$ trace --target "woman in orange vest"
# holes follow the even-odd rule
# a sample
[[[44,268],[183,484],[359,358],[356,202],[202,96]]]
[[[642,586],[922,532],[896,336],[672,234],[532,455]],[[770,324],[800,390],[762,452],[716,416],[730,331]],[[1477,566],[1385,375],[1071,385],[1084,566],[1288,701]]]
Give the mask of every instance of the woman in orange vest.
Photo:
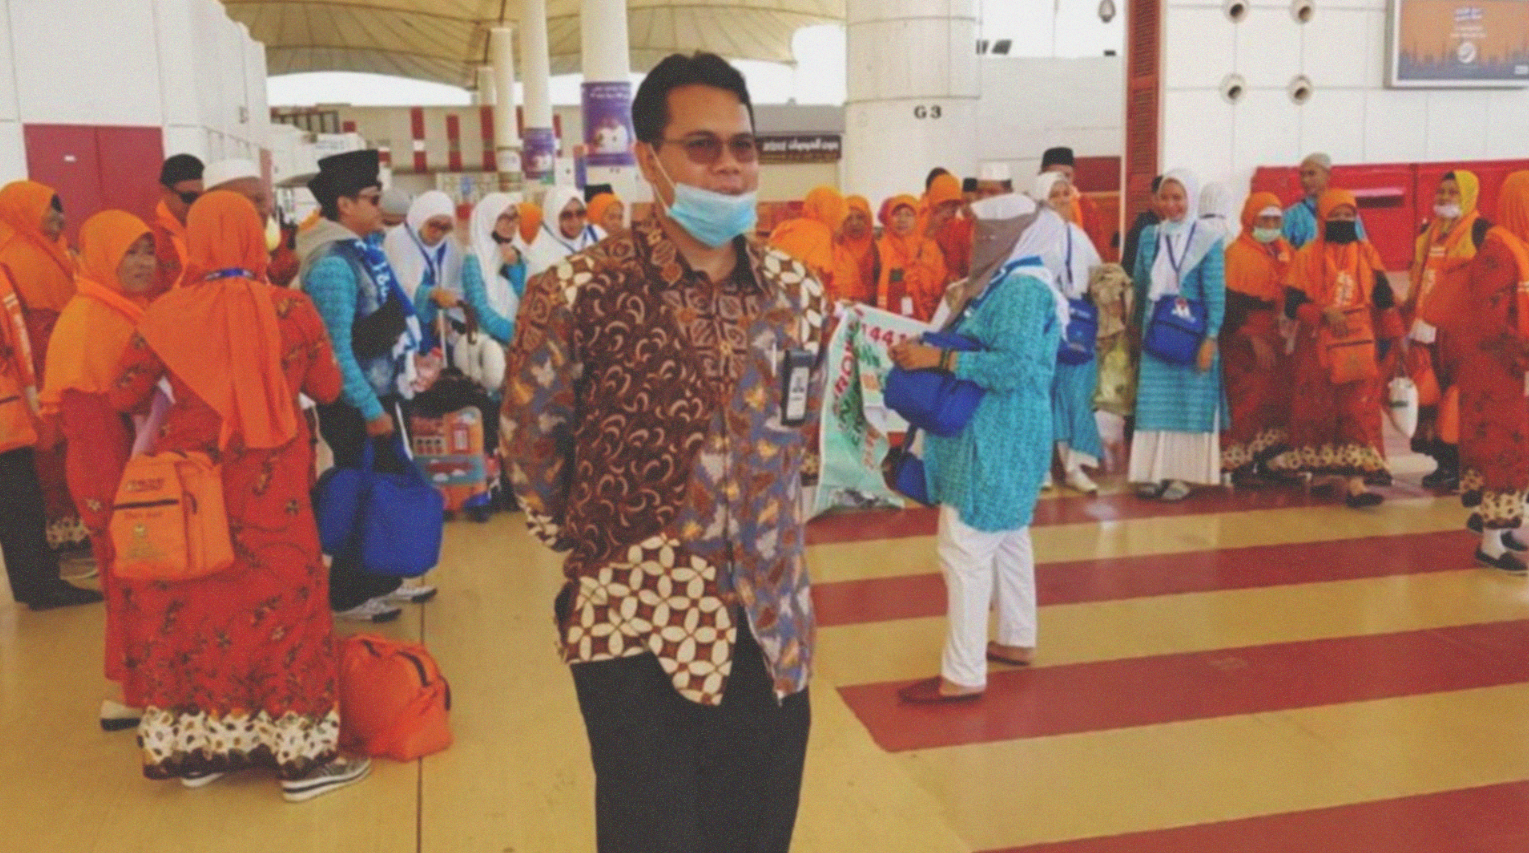
[[[140,700],[128,692],[121,626],[126,600],[112,569],[114,553],[108,529],[115,495],[135,442],[132,428],[107,400],[117,366],[150,301],[163,285],[150,227],[133,215],[110,209],[89,218],[81,228],[81,261],[75,297],[66,305],[54,329],[48,352],[49,375],[41,396],[44,413],[59,419],[67,442],[66,468],[71,496],[88,531],[106,599],[105,677],[124,686],[124,704],[108,701],[102,705],[101,724],[109,730],[136,726]]]
[[[1294,396],[1290,427],[1290,450],[1268,462],[1273,470],[1345,477],[1347,505],[1356,509],[1381,504],[1382,496],[1366,489],[1366,477],[1390,474],[1383,452],[1378,343],[1396,341],[1404,334],[1394,297],[1377,250],[1357,234],[1357,202],[1351,191],[1331,189],[1320,195],[1317,210],[1323,231],[1297,253],[1285,302],[1286,316],[1301,322],[1294,368]]]
[[[1439,330],[1453,323],[1453,315],[1463,310],[1471,262],[1490,225],[1478,212],[1479,180],[1471,171],[1455,170],[1445,175],[1438,186],[1434,206],[1434,217],[1416,240],[1409,292],[1401,310],[1407,329],[1407,368],[1416,377],[1431,371],[1436,382],[1425,390],[1438,395],[1420,407],[1418,426],[1412,440],[1412,449],[1436,459],[1436,470],[1423,478],[1423,486],[1453,491],[1459,486],[1458,391],[1452,389],[1455,380],[1454,347]]]
[[[884,207],[883,236],[877,241],[877,252],[880,266],[876,304],[883,309],[926,322],[932,319],[944,294],[947,274],[942,254],[934,241],[923,236],[918,229],[918,200],[909,194],[892,197]]]
[[[1242,232],[1226,249],[1227,308],[1221,334],[1224,382],[1230,410],[1230,424],[1221,437],[1222,470],[1239,479],[1254,475],[1256,467],[1287,449],[1291,396],[1290,365],[1280,327],[1286,288],[1290,281],[1294,252],[1281,234],[1283,212],[1278,196],[1265,192],[1252,194],[1245,202],[1241,216]]]
[[[221,460],[222,485],[236,560],[230,569],[175,583],[122,580],[129,598],[123,628],[131,689],[145,703],[139,730],[144,776],[155,779],[180,778],[188,787],[199,787],[226,773],[255,765],[274,768],[287,799],[296,802],[359,780],[369,771],[367,762],[340,760],[337,674],[327,583],[309,492],[313,462],[307,422],[298,411],[298,391],[322,403],[337,399],[342,381],[322,319],[306,294],[264,283],[268,256],[259,214],[243,195],[213,190],[194,204],[187,219],[188,267],[182,286],[153,302],[121,358],[109,398],[118,411],[137,411],[151,396],[160,379],[169,378],[175,397],[153,451],[201,452]]]
[[[45,358],[52,331],[62,310],[75,293],[75,262],[63,235],[64,221],[63,205],[53,188],[31,181],[15,181],[0,189],[0,265],[9,275],[20,302],[32,349],[34,374],[40,388],[46,380]],[[43,489],[49,543],[56,546],[81,542],[87,534],[73,507],[66,480],[64,454],[56,428],[45,422],[35,449],[38,477]]]
[[[1483,536],[1475,556],[1482,564],[1520,575],[1526,571],[1524,561],[1509,551],[1526,551],[1526,540],[1513,532],[1522,525],[1525,499],[1529,496],[1529,408],[1525,402],[1526,376],[1529,372],[1529,170],[1510,174],[1500,190],[1497,227],[1491,228],[1467,272],[1464,308],[1444,329],[1460,345],[1455,348],[1462,356],[1455,373],[1460,395],[1460,441],[1462,502],[1477,509],[1467,525]]]

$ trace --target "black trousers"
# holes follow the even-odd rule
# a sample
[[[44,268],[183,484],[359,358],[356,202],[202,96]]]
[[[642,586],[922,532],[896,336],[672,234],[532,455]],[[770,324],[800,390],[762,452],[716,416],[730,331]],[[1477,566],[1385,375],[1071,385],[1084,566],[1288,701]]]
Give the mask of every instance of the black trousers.
[[[681,698],[653,655],[573,665],[571,669],[590,744],[596,779],[596,816],[599,853],[788,853],[797,812],[810,720],[809,696],[805,689],[778,704],[759,648],[742,614],[730,677],[720,707],[705,707]]]
[[[376,470],[391,473],[402,472],[409,462],[399,459],[391,446],[392,438],[381,440],[373,439],[366,433],[366,423],[359,410],[342,402],[318,406],[320,433],[333,452],[336,467],[360,467],[366,442],[375,441]],[[365,572],[361,562],[359,544],[333,556],[330,568],[330,601],[332,610],[341,611],[357,607],[370,599],[393,592],[403,583],[401,578]],[[404,434],[404,424],[399,422],[397,398],[388,397],[381,400],[384,409],[392,415],[400,435]]]
[[[34,464],[34,453],[30,446],[0,453],[0,554],[3,558],[13,596],[19,602],[28,603],[37,594],[58,582],[60,574],[57,556],[48,546],[46,533],[47,525],[43,494]]]

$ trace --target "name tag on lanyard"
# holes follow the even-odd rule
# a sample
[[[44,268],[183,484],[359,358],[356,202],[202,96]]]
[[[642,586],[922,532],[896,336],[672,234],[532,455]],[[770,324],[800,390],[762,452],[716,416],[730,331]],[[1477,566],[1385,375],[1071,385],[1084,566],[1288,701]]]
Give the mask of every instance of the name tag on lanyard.
[[[815,360],[812,353],[804,349],[788,349],[783,354],[781,366],[781,375],[782,379],[780,408],[782,424],[786,426],[801,426],[806,422],[811,372]]]

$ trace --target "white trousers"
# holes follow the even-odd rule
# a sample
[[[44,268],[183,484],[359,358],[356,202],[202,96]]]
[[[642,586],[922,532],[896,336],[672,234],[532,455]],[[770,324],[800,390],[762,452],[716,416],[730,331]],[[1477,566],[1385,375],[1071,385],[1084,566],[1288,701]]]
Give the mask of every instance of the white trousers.
[[[985,688],[987,672],[986,649],[988,634],[988,612],[995,596],[998,615],[997,641],[1004,645],[1035,648],[1037,635],[1037,611],[1033,545],[1028,527],[994,533],[979,531],[963,523],[954,507],[940,506],[937,550],[947,590],[948,631],[942,658],[941,675],[950,682],[969,688]]]

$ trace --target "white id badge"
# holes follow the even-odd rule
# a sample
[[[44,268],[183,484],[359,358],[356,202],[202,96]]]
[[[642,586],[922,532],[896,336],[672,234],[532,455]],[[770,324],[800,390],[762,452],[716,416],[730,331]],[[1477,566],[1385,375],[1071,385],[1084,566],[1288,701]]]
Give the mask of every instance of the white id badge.
[[[901,313],[905,316],[913,316],[914,310],[913,299],[909,296],[903,296],[901,302]]]
[[[1414,341],[1426,344],[1432,344],[1436,342],[1437,328],[1419,318],[1414,321],[1409,337]]]
[[[781,423],[786,426],[800,426],[806,422],[811,372],[814,361],[812,354],[806,350],[798,349],[787,349],[784,354],[782,372]]]

